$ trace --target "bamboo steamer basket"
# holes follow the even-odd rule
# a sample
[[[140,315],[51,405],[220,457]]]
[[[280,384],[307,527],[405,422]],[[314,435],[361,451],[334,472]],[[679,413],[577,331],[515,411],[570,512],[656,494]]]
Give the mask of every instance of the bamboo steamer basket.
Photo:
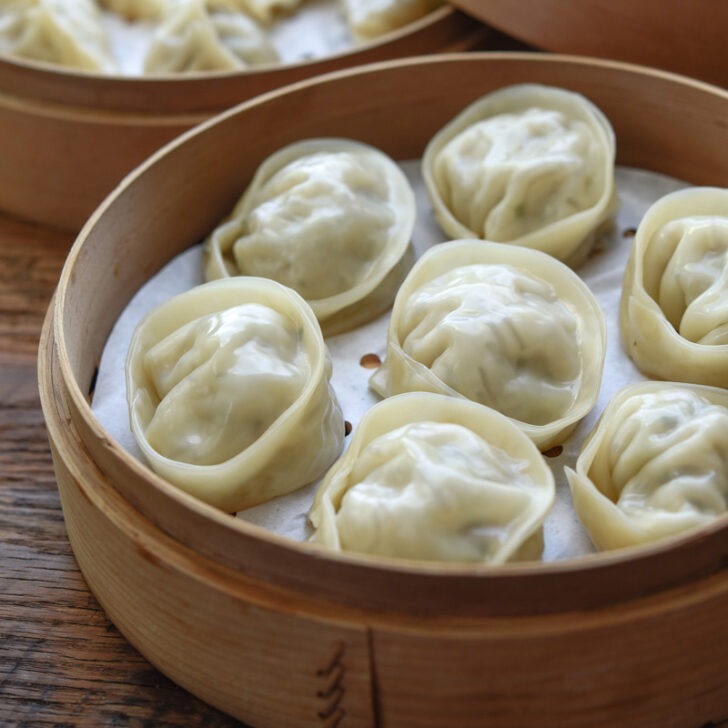
[[[673,71],[728,87],[728,67],[725,50],[725,34],[728,27],[728,4],[714,0],[638,0],[580,0],[576,3],[556,0],[454,0],[457,7],[495,28],[544,50],[623,60]]]
[[[167,142],[194,125],[246,99],[311,76],[366,63],[421,54],[468,50],[485,42],[488,31],[483,25],[447,5],[416,21],[373,42],[314,60],[246,71],[172,76],[129,77],[86,73],[0,55],[0,209],[17,217],[76,232],[123,176]]]
[[[723,184],[728,178],[728,92],[686,78],[615,62],[525,53],[475,53],[400,60],[336,73],[288,87],[232,109],[175,140],[124,180],[88,221],[69,254],[43,334],[39,354],[40,389],[69,539],[88,585],[117,627],[152,664],[201,699],[255,726],[580,726],[695,726],[728,718],[728,521],[650,546],[552,563],[484,567],[412,564],[344,554],[328,555],[223,514],[171,486],[125,452],[102,428],[87,404],[99,358],[110,329],[132,295],[159,268],[210,230],[231,206],[261,160],[281,145],[312,135],[357,137],[400,159],[418,157],[434,132],[472,100],[502,85],[528,81],[562,86],[587,94],[610,118],[617,134],[619,163],[666,173],[697,184]]]

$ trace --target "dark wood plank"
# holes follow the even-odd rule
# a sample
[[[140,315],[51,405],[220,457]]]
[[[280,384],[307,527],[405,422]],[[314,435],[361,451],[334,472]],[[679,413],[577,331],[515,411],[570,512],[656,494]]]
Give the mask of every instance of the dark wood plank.
[[[231,726],[239,723],[206,705],[169,681],[136,652],[111,624],[88,589],[76,565],[66,534],[37,391],[36,374],[36,351],[42,322],[73,236],[0,216],[0,726]]]

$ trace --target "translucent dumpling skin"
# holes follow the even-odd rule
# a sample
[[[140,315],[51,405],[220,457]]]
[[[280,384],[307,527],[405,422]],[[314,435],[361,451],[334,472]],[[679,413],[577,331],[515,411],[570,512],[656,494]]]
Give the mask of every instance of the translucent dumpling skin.
[[[657,378],[726,387],[728,383],[728,189],[697,187],[666,195],[648,210],[638,228],[625,275],[620,306],[620,327],[625,350],[644,374]]]
[[[230,275],[253,275],[271,278],[296,290],[309,302],[327,334],[336,333],[372,319],[390,305],[411,262],[410,242],[415,220],[414,194],[406,178],[394,161],[369,145],[346,139],[314,139],[292,144],[272,155],[262,164],[229,219],[218,227],[206,240],[206,276],[208,280]]]
[[[401,322],[403,351],[426,367],[445,384],[469,399],[489,405],[506,415],[535,425],[545,424],[567,412],[574,399],[581,371],[577,315],[558,298],[554,288],[547,283],[511,266],[503,264],[476,264],[455,268],[427,283],[412,294],[404,310]]]
[[[400,289],[393,308],[384,363],[373,375],[369,385],[383,397],[410,391],[430,391],[468,399],[493,408],[515,421],[543,450],[561,442],[595,404],[600,387],[606,340],[604,317],[592,293],[571,269],[551,256],[519,246],[505,246],[473,239],[445,243],[428,251],[413,268]]]
[[[517,244],[545,251],[574,266],[583,261],[600,235],[610,224],[617,207],[614,179],[615,140],[609,121],[593,104],[580,95],[561,89],[531,84],[502,88],[473,103],[435,135],[428,145],[422,161],[424,179],[440,226],[453,238],[476,237],[492,241]]]
[[[231,458],[254,443],[297,398],[310,374],[309,360],[300,344],[298,332],[290,321],[270,307],[252,303],[242,305],[196,319],[178,329],[154,345],[144,355],[144,369],[159,403],[145,433],[150,446],[168,458],[201,465],[215,465]]]
[[[680,239],[661,279],[658,301],[668,320],[684,339],[707,345],[728,343],[728,216],[690,216],[666,225],[660,233],[668,237],[676,236]]]
[[[719,388],[666,382],[647,382],[629,386],[615,395],[582,449],[574,470],[566,468],[576,510],[596,546],[601,549],[611,549],[647,543],[710,523],[724,516],[728,508],[728,391]]]
[[[169,300],[144,319],[137,328],[130,347],[127,364],[127,393],[132,431],[151,467],[172,483],[207,502],[231,513],[292,491],[318,478],[337,456],[343,443],[344,425],[341,411],[330,384],[331,364],[315,317],[303,300],[293,291],[271,281],[254,278],[238,278],[205,284]]]
[[[554,499],[553,477],[535,447],[511,422],[492,410],[441,395],[418,393],[397,396],[375,405],[362,420],[345,455],[330,469],[318,490],[310,516],[316,531],[311,541],[333,550],[411,560],[500,564],[510,560],[539,558],[542,547],[542,522]]]

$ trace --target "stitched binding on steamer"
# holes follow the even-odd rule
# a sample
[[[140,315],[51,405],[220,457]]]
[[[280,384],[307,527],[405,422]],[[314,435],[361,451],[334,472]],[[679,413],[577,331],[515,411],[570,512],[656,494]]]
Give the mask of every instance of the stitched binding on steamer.
[[[346,670],[344,659],[347,647],[343,641],[339,641],[334,644],[331,657],[325,667],[317,670],[316,675],[324,680],[324,686],[319,689],[315,695],[324,702],[324,707],[317,713],[325,728],[338,728],[346,714],[345,709],[341,706],[345,693],[344,681]]]

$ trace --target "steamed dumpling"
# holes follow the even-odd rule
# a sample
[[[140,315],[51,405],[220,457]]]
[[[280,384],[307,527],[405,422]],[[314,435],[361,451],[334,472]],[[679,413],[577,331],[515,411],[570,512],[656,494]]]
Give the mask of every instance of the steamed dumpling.
[[[666,195],[648,210],[638,228],[624,281],[620,312],[620,325],[625,348],[640,369],[649,376],[724,387],[728,386],[728,190],[716,188],[693,188]]]
[[[331,364],[317,323],[309,307],[296,293],[271,281],[253,278],[237,278],[202,285],[165,302],[138,325],[130,347],[127,365],[127,391],[132,432],[153,469],[173,483],[197,497],[230,513],[294,490],[316,479],[338,457],[345,433],[341,411],[330,384]]]
[[[534,250],[474,240],[463,240],[443,244],[428,251],[412,269],[395,299],[388,336],[386,359],[370,380],[370,386],[383,397],[408,391],[423,390],[467,398],[493,408],[516,421],[543,450],[561,442],[595,404],[600,386],[606,339],[604,317],[592,293],[573,271],[552,257]]]
[[[12,55],[90,72],[114,72],[117,68],[111,53],[108,38],[101,21],[99,12],[93,0],[5,0],[0,0],[0,52]]]
[[[434,394],[414,393],[391,398],[374,406],[362,419],[345,454],[337,461],[320,484],[309,517],[316,531],[311,540],[329,549],[416,560],[500,564],[511,560],[539,558],[543,546],[542,523],[554,500],[554,478],[535,447],[514,424],[495,411],[465,401]]]
[[[617,206],[614,178],[615,139],[611,126],[602,112],[583,96],[561,89],[532,84],[523,84],[504,88],[485,96],[468,107],[436,134],[427,146],[422,162],[424,180],[438,221],[445,232],[454,238],[476,237],[497,242],[511,243],[542,250],[572,265],[582,262],[606,227],[610,225]]]
[[[575,508],[596,546],[603,550],[647,543],[709,523],[724,515],[728,509],[728,394],[724,389],[684,384],[648,382],[626,387],[613,398],[596,427],[584,445],[573,470],[566,468]]]
[[[443,5],[443,0],[343,0],[346,19],[353,36],[358,40],[363,41],[372,40],[398,29],[424,16]]]
[[[380,151],[357,141],[333,138],[308,140],[291,144],[269,157],[260,167],[229,218],[210,235],[205,244],[207,259],[205,275],[208,280],[229,275],[250,275],[268,277],[295,289],[309,302],[328,335],[372,319],[390,305],[410,263],[410,241],[415,219],[414,193],[398,165]]]
[[[163,74],[193,72],[240,70],[252,66],[275,63],[279,60],[277,53],[266,34],[250,17],[238,12],[209,7],[206,0],[171,0],[160,25],[155,31],[144,62],[145,73]]]

